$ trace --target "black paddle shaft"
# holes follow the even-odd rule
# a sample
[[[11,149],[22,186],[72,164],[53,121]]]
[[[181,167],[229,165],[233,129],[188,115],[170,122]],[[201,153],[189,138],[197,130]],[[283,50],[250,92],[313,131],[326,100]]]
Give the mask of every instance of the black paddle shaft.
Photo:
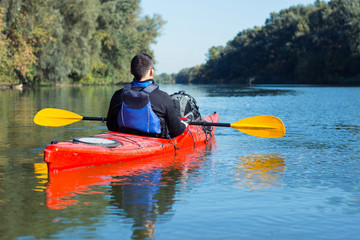
[[[231,127],[230,123],[221,123],[205,122],[189,122],[190,125],[194,125],[209,126],[216,126],[227,127]]]
[[[98,121],[106,122],[105,121],[107,120],[106,117],[83,117],[83,120]]]

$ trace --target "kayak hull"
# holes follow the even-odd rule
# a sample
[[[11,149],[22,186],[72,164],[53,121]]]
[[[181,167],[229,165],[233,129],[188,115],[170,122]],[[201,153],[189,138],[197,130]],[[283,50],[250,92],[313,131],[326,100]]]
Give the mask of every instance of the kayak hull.
[[[181,135],[171,139],[167,139],[139,136],[128,134],[113,132],[98,134],[93,137],[97,138],[114,140],[120,143],[119,146],[111,147],[92,145],[74,141],[54,143],[47,146],[44,152],[44,161],[47,163],[49,172],[55,173],[61,170],[83,167],[100,165],[123,162],[152,157],[186,149],[194,148],[199,145],[204,144],[212,137],[215,127],[206,127],[194,125],[189,125],[187,129]],[[208,116],[204,117],[205,121],[212,122],[218,122],[219,116],[215,113]]]

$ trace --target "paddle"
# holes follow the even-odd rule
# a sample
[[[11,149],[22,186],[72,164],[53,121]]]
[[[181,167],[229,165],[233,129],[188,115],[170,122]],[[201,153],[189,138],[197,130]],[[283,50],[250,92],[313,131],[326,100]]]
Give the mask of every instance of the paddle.
[[[259,137],[268,138],[282,138],[285,134],[285,126],[279,118],[272,116],[255,116],[240,120],[234,123],[222,123],[200,122],[191,122],[188,124],[195,125],[210,126],[227,127],[231,127],[237,130],[250,135]]]
[[[101,121],[106,121],[106,117],[84,117],[72,112],[65,110],[53,108],[46,108],[41,110],[35,115],[34,119],[34,123],[38,125],[52,127],[56,127],[65,126],[82,120]]]
[[[285,126],[279,118],[272,116],[255,116],[240,120],[234,123],[223,123],[201,122],[190,122],[189,125],[215,126],[220,127],[231,127],[236,129],[247,134],[254,136],[266,138],[282,138],[285,134]],[[51,108],[46,108],[41,110],[35,115],[34,119],[34,123],[38,125],[52,127],[58,127],[68,125],[82,120],[101,121],[106,121],[106,117],[84,117],[72,112],[66,110]]]

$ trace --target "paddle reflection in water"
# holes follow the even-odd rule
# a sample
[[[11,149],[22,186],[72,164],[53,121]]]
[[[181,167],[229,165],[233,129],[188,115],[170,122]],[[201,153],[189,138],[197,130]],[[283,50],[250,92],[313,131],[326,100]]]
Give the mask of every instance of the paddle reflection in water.
[[[285,168],[285,157],[281,155],[277,154],[261,154],[257,155],[253,155],[237,157],[242,161],[236,166],[236,188],[245,188],[253,190],[257,190],[278,187],[282,186],[282,181],[283,175]]]
[[[35,190],[42,190],[46,184],[46,206],[51,209],[65,209],[73,205],[95,205],[97,204],[87,197],[85,202],[81,202],[84,195],[103,194],[105,199],[109,199],[107,204],[112,209],[115,207],[122,210],[115,213],[133,221],[133,237],[142,239],[153,235],[155,231],[155,224],[158,217],[164,215],[170,211],[174,202],[174,194],[179,191],[178,184],[188,184],[197,178],[198,171],[204,163],[206,155],[210,154],[215,142],[213,137],[206,145],[196,147],[196,152],[192,149],[158,157],[129,162],[61,171],[57,173],[51,173],[47,176],[48,182],[44,183],[44,178],[47,174],[47,170],[42,163],[35,165],[35,172],[39,181],[39,185]],[[105,188],[98,187],[105,186]]]

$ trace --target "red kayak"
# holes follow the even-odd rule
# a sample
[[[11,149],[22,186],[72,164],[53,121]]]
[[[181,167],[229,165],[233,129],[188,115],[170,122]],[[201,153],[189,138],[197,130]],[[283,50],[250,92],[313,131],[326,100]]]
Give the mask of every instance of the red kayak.
[[[47,173],[46,163],[39,163],[35,164],[35,172],[38,178],[42,180],[38,187],[38,191],[44,191],[44,183],[43,179],[49,179],[45,184],[46,200],[46,206],[52,209],[61,209],[66,208],[71,205],[82,204],[89,204],[79,196],[108,193],[103,192],[101,188],[94,189],[93,186],[108,185],[123,185],[134,184],[133,179],[140,179],[135,184],[142,185],[153,185],[156,178],[149,179],[145,177],[138,178],[135,176],[147,176],[152,175],[156,172],[161,172],[160,178],[167,178],[162,180],[163,182],[176,181],[178,175],[185,175],[181,178],[185,181],[189,181],[193,178],[197,178],[194,170],[199,168],[204,163],[203,161],[206,155],[206,151],[212,150],[215,146],[215,138],[210,138],[207,144],[197,145],[196,151],[190,148],[176,152],[176,154],[170,153],[159,156],[119,163],[109,164],[99,166],[71,169],[71,170]],[[172,172],[171,178],[166,176],[168,172]]]
[[[137,160],[171,153],[177,151],[194,148],[199,145],[204,144],[212,137],[215,127],[208,127],[197,125],[189,125],[183,134],[172,139],[167,139],[139,136],[114,132],[103,133],[92,137],[82,138],[76,138],[72,141],[68,142],[57,142],[47,146],[44,153],[44,161],[48,164],[48,173],[55,173],[60,170],[99,165]],[[204,121],[218,123],[219,115],[215,113],[208,116],[204,117]]]

